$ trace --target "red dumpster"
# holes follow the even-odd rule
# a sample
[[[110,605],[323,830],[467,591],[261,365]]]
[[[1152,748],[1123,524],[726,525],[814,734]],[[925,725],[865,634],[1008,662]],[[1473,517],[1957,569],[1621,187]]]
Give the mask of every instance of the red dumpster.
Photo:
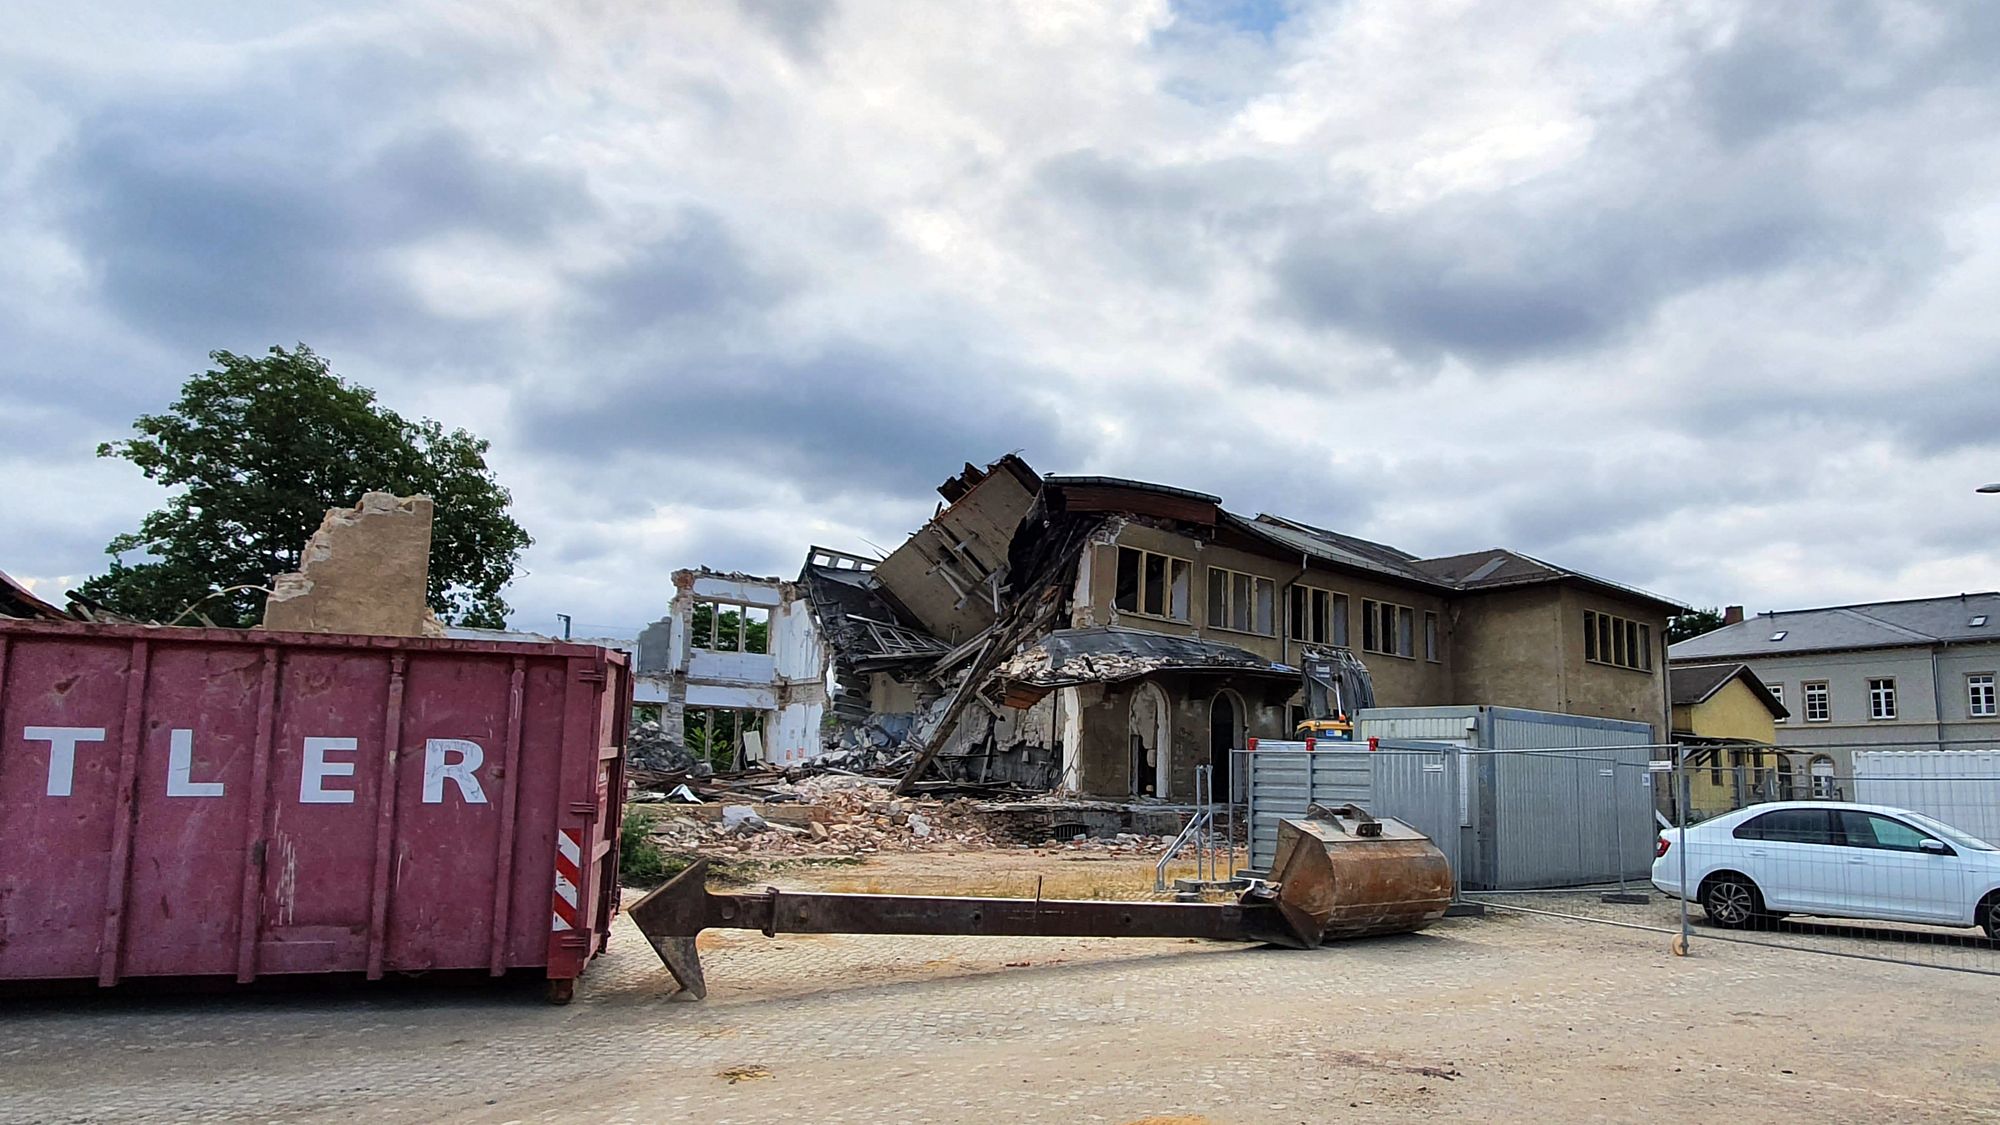
[[[630,683],[623,654],[587,646],[0,621],[0,980],[92,978],[107,986],[129,977],[351,973],[545,969],[558,1001],[604,943],[617,902],[616,867]]]

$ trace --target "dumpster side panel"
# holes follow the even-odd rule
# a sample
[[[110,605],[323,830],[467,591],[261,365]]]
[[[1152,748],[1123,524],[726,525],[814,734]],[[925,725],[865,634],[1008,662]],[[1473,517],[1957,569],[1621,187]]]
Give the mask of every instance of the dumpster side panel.
[[[266,823],[262,905],[256,967],[259,973],[365,971],[374,839],[384,772],[384,716],[390,690],[389,662],[372,654],[313,649],[285,653],[270,781],[272,791]]]
[[[107,985],[125,976],[231,976],[245,981],[268,974],[546,968],[553,978],[576,977],[601,946],[616,904],[615,872],[624,713],[630,690],[622,655],[584,646],[288,634],[0,621],[0,979],[94,978]]]
[[[42,977],[96,977],[114,811],[118,748],[122,742],[126,675],[131,657],[130,642],[80,639],[59,644],[9,645],[0,710],[5,739],[0,739],[0,848],[5,874],[0,880],[0,946],[14,975]]]
[[[489,963],[500,828],[499,802],[507,800],[516,781],[502,766],[510,716],[511,663],[504,658],[421,655],[410,659],[396,805],[407,825],[422,824],[422,831],[397,831],[388,892],[385,968],[397,970],[486,967]]]
[[[524,725],[524,761],[536,756],[532,748],[540,747],[547,758],[544,768],[523,768],[522,787],[517,806],[519,822],[515,852],[510,921],[510,960],[516,964],[546,964],[551,935],[558,803],[562,785],[553,750],[561,746],[566,723],[562,705],[565,696],[567,668],[563,662],[539,662],[529,670],[529,700]]]
[[[241,885],[249,858],[244,827],[254,808],[252,768],[257,747],[259,690],[270,655],[259,647],[221,648],[154,643],[148,664],[144,734],[138,771],[133,849],[119,971],[131,975],[235,973],[240,925]]]

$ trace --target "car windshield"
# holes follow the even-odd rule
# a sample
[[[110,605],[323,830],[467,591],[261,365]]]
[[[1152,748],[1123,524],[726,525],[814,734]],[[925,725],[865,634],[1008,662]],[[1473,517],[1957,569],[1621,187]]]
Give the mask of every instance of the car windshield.
[[[1955,845],[1971,850],[1992,852],[2000,849],[1986,842],[1933,818],[1915,813],[1903,813],[1908,820]]]

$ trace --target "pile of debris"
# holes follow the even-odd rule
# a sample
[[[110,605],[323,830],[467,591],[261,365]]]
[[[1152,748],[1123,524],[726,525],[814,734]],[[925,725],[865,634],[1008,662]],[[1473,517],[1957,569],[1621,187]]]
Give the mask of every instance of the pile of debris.
[[[825,775],[778,787],[780,800],[756,806],[745,803],[651,805],[649,835],[654,843],[671,852],[727,857],[856,856],[880,852],[957,851],[1008,848],[1039,848],[1107,855],[1156,855],[1170,842],[1168,837],[1124,833],[1110,838],[1075,837],[1018,843],[1006,837],[972,799],[930,800],[893,796],[889,784],[875,779],[845,775]]]
[[[634,769],[665,775],[680,775],[685,778],[707,778],[714,773],[712,767],[693,753],[683,744],[671,738],[657,721],[647,720],[636,724],[628,731],[626,746],[627,761]]]

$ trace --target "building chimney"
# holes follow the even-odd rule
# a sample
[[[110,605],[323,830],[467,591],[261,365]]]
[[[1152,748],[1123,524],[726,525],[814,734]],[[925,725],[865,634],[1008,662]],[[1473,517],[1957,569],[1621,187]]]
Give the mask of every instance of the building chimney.
[[[1721,623],[1725,626],[1741,623],[1745,620],[1745,611],[1742,605],[1732,605],[1725,608]]]

